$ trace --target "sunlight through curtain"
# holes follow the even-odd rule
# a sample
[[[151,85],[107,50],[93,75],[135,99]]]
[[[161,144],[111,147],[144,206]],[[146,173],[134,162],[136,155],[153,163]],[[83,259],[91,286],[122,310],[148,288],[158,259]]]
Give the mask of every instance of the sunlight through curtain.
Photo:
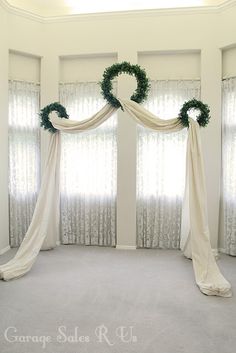
[[[116,246],[116,165],[117,157],[116,128],[117,120],[115,115],[106,122],[96,129],[86,132],[74,134],[62,133],[61,176],[61,242],[64,244],[75,244],[111,246]],[[83,120],[100,109],[105,103],[101,95],[98,83],[70,83],[60,85],[60,101],[66,108],[72,120]]]
[[[187,133],[186,128],[182,131],[174,133],[162,133],[154,131],[138,126],[137,153],[137,246],[149,248],[179,248],[180,240],[181,216],[181,212],[185,181],[185,170],[186,148]],[[182,105],[186,101],[193,98],[200,99],[200,81],[151,81],[151,89],[145,107],[150,111],[163,119],[176,118]]]
[[[229,78],[231,79],[224,80],[222,84],[223,101],[222,118],[222,131],[223,129],[222,138],[222,160],[223,164],[222,168],[223,172],[223,178],[222,182],[223,186],[223,200],[224,222],[224,246],[226,253],[236,256],[236,78]]]
[[[13,248],[19,246],[28,229],[33,213],[37,199],[40,180],[40,137],[39,119],[38,115],[39,109],[40,86],[33,83],[14,81],[9,81],[9,207],[10,219],[9,223],[10,233],[10,244]]]

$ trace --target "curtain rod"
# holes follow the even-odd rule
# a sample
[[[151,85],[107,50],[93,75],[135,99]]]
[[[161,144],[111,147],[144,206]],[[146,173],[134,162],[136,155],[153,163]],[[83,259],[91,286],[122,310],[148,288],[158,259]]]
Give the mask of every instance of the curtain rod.
[[[67,82],[59,82],[60,85],[73,84],[88,83],[100,84],[99,83],[99,81],[71,81]]]
[[[169,78],[167,79],[159,79],[161,80],[155,79],[150,79],[150,82],[154,82],[159,81],[163,82],[170,81],[201,81],[201,79],[199,78],[187,78],[175,79]],[[74,81],[64,82],[60,81],[59,84],[62,85],[67,84],[84,83],[95,83],[99,84],[99,81]],[[117,80],[112,81],[116,83],[117,83]]]
[[[173,78],[169,78],[167,79],[150,79],[151,82],[155,82],[162,81],[160,82],[173,81],[201,81],[201,79],[199,78],[181,78],[177,79]]]
[[[222,80],[224,81],[224,80],[236,78],[236,75],[232,76],[224,76]]]
[[[29,83],[33,84],[38,85],[40,86],[40,82],[32,81],[23,80],[19,79],[12,79],[10,77],[8,81],[15,82]]]
[[[92,83],[99,84],[100,81],[77,81],[79,80],[75,81],[63,82],[61,81],[58,83],[61,85],[68,84],[72,84],[79,83],[77,84],[82,83]],[[115,79],[113,82],[117,82]]]
[[[171,81],[199,81],[202,79],[198,78],[187,78],[175,79],[170,78],[166,79],[159,79],[161,80],[154,79],[150,79],[151,82],[162,81],[160,82]],[[60,81],[59,84],[62,85],[66,84],[83,83],[92,83],[99,84],[99,81],[78,81],[64,82]],[[30,83],[38,85],[40,85],[40,82],[23,80],[24,79],[13,79],[9,78],[9,81],[14,82],[21,82]],[[223,80],[231,78],[236,78],[236,76],[232,76],[228,77],[224,77]],[[112,82],[117,83],[117,79]]]

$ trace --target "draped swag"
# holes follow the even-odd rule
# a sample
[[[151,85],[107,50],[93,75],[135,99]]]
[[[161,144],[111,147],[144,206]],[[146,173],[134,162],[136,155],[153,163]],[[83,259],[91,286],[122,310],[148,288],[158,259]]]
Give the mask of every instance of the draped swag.
[[[117,122],[116,115],[113,116],[97,128],[82,134],[74,134],[62,133],[61,166],[61,242],[64,244],[72,244],[116,246],[116,178],[117,174],[116,170],[117,154],[116,128]],[[97,83],[90,82],[82,83],[71,83],[61,84],[59,89],[60,97],[60,101],[66,108],[71,119],[80,121],[102,108],[104,101],[100,93],[100,88]]]
[[[224,248],[225,252],[236,257],[236,181],[235,183],[236,177],[236,78],[229,78],[231,79],[224,80],[222,84],[223,101],[222,118],[222,128],[223,132],[222,137],[222,151],[223,149],[222,157],[223,165],[222,169],[223,173],[223,196],[224,240]]]
[[[15,247],[20,245],[26,233],[31,221],[38,195],[40,179],[40,127],[38,115],[39,107],[40,86],[36,84],[32,83],[17,81],[9,81],[9,210],[10,246]]]
[[[199,125],[191,118],[188,133],[186,167],[186,184],[181,227],[181,248],[186,256],[192,259],[196,282],[203,294],[231,297],[231,285],[222,275],[217,265],[211,249],[208,226],[205,179]],[[58,175],[60,158],[60,131],[71,133],[96,128],[113,115],[116,109],[108,104],[90,118],[80,122],[68,119],[58,118],[56,112],[50,113],[50,118],[53,125],[59,131],[51,136],[48,157],[39,195],[32,221],[24,239],[14,258],[4,265],[0,266],[0,278],[7,280],[21,276],[30,270],[41,248],[48,249],[55,247],[59,229],[59,179]],[[178,119],[163,120],[158,118],[140,105],[132,101],[126,100],[120,100],[123,109],[140,124],[157,131],[176,133],[184,128]]]
[[[178,249],[180,245],[181,217],[182,205],[184,190],[187,131],[186,129],[173,133],[162,133],[154,131],[138,125],[137,152],[137,243],[138,247],[154,248],[169,248]],[[200,99],[200,81],[184,80],[167,80],[163,81],[151,81],[151,88],[146,102],[144,106],[155,115],[160,116],[165,120],[178,115],[179,110],[183,103],[193,98]]]

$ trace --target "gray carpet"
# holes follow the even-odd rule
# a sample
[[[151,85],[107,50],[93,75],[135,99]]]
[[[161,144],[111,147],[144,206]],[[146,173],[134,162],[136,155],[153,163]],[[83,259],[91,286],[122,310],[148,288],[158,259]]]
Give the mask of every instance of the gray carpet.
[[[61,352],[66,353],[100,353],[112,352],[123,353],[127,352],[144,353],[236,353],[236,258],[222,255],[219,264],[223,272],[233,285],[234,298],[208,297],[200,293],[194,281],[191,261],[184,258],[180,251],[148,250],[127,251],[105,248],[70,246],[62,246],[52,251],[42,252],[30,273],[20,279],[7,282],[0,281],[0,353],[36,353],[40,352],[51,353]],[[9,327],[15,327],[18,331],[8,330],[8,339],[14,341],[16,336],[38,336],[34,340],[39,340],[41,336],[50,336],[50,340],[43,349],[42,343],[32,342],[8,342],[4,337],[4,331]],[[0,257],[0,264],[13,256],[14,249]],[[65,326],[60,340],[58,330],[59,326]],[[79,336],[87,336],[87,342],[79,342]],[[133,327],[133,341],[130,340],[130,327]],[[100,333],[104,333],[103,341],[99,342]],[[122,331],[127,342],[122,342],[121,336]],[[76,327],[79,334],[74,339]],[[73,339],[77,342],[63,342]]]

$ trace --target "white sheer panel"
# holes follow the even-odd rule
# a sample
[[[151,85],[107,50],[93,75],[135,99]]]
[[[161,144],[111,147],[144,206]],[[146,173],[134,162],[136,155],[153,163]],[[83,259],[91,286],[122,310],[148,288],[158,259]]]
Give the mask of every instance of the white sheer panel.
[[[223,100],[222,121],[223,125],[222,144],[223,149],[222,153],[223,169],[223,188],[224,222],[225,249],[228,254],[236,256],[236,78],[232,78],[223,81],[222,87],[223,93]]]
[[[39,187],[40,158],[39,119],[38,115],[39,109],[39,103],[40,87],[36,84],[24,82],[10,81],[9,84],[9,197],[10,219],[10,244],[14,247],[19,246],[28,229],[33,213],[37,199]]]
[[[137,146],[138,151],[137,162],[137,246],[151,248],[179,248],[180,239],[181,217],[182,202],[185,182],[185,170],[186,142],[187,134],[186,129],[179,132],[168,134],[155,132],[139,126]],[[168,119],[177,117],[182,104],[187,100],[200,97],[200,82],[196,81],[152,81],[148,100],[145,105],[148,110],[160,117]]]
[[[91,131],[75,134],[70,134],[62,133],[61,185],[61,241],[65,244],[76,244],[94,245],[115,246],[116,242],[116,166],[117,155],[116,134],[116,116],[113,116],[98,128]],[[82,120],[87,117],[96,112],[105,104],[100,92],[100,86],[96,83],[74,83],[60,85],[60,101],[66,107],[71,119],[78,120]]]

